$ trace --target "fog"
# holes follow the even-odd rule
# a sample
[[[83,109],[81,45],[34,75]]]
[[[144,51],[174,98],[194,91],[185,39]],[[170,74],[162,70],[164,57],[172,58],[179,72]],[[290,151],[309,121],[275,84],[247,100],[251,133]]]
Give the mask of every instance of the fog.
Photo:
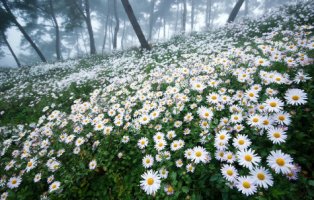
[[[65,1],[47,0],[27,0],[23,1],[13,0],[1,0],[0,7],[0,27],[1,31],[0,40],[0,67],[18,67],[17,63],[12,54],[13,50],[21,66],[33,65],[39,62],[43,61],[25,36],[9,16],[8,9],[9,8],[16,20],[23,28],[30,38],[38,48],[47,62],[54,62],[60,60],[65,60],[71,58],[78,58],[88,56],[91,54],[102,55],[111,53],[111,52],[140,46],[136,35],[128,17],[120,0],[69,0]],[[230,14],[238,0],[129,0],[132,8],[145,37],[150,44],[166,41],[175,35],[184,34],[189,34],[193,32],[207,31],[225,25]],[[236,17],[235,22],[249,18],[256,18],[283,4],[299,2],[296,0],[245,0],[240,9]],[[89,31],[87,19],[89,14],[90,11],[90,19],[92,32]],[[92,33],[95,46],[93,52],[91,42],[91,35]],[[89,3],[89,9],[86,9],[86,3]],[[10,44],[12,51],[8,49]],[[6,3],[8,8],[4,7]]]

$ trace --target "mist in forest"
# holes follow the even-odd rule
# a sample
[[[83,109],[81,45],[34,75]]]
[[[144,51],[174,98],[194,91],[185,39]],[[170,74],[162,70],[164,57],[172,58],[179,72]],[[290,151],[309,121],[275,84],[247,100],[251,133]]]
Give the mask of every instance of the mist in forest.
[[[234,8],[239,4],[239,10],[235,14],[234,23],[247,18],[256,18],[283,4],[299,2],[296,0],[131,0],[127,1],[113,0],[68,0],[64,1],[50,0],[0,0],[0,67],[14,67],[31,65],[41,62],[52,62],[65,60],[71,58],[79,58],[91,55],[105,55],[113,52],[143,45],[139,40],[138,32],[128,14],[123,2],[128,2],[131,7],[137,23],[143,34],[142,39],[147,41],[150,46],[156,43],[166,41],[176,35],[189,34],[193,32],[208,31],[223,26],[234,12]]]

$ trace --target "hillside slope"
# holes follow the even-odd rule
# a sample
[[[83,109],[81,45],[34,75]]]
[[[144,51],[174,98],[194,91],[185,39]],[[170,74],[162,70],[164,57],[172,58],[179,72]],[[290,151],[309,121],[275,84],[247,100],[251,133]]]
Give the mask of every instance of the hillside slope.
[[[215,199],[220,198],[241,199],[247,197],[258,199],[294,199],[302,196],[305,200],[314,198],[313,160],[311,152],[314,141],[313,109],[314,105],[313,65],[314,49],[314,2],[281,8],[258,20],[248,20],[206,33],[200,33],[189,36],[179,36],[166,43],[156,45],[151,52],[135,50],[116,53],[105,58],[95,57],[27,68],[0,72],[0,117],[1,133],[0,142],[1,168],[0,191],[3,199],[48,199]]]

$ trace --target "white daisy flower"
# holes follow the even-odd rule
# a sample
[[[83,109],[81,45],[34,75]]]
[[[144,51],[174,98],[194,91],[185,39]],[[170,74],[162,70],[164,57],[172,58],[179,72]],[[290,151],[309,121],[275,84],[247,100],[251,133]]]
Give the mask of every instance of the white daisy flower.
[[[8,182],[7,185],[7,187],[11,189],[16,188],[18,188],[21,183],[22,180],[21,177],[11,177]]]
[[[156,140],[155,146],[154,146],[157,151],[161,151],[166,147],[167,143],[165,140],[158,140],[157,142]]]
[[[252,177],[246,176],[243,176],[239,177],[237,181],[236,186],[238,189],[240,191],[247,196],[252,195],[257,192],[257,188],[254,182],[254,179]]]
[[[200,118],[206,120],[210,121],[212,119],[213,115],[213,114],[212,110],[203,106],[199,108],[197,112],[198,113]]]
[[[190,172],[193,173],[195,169],[196,168],[192,165],[194,164],[188,163],[190,164],[186,165],[186,168],[187,172]]]
[[[285,142],[285,141],[287,137],[286,133],[280,128],[270,128],[269,130],[268,128],[267,134],[268,138],[275,144],[279,144]]]
[[[191,81],[191,89],[194,90],[195,90],[201,93],[205,88],[205,85],[202,83],[197,81],[193,81],[192,83]]]
[[[153,137],[154,141],[157,142],[159,140],[165,140],[165,138],[163,137],[165,137],[164,134],[165,133],[157,132]]]
[[[177,167],[179,168],[183,166],[183,161],[181,159],[177,159],[179,160],[175,160],[177,161],[175,162]]]
[[[154,159],[151,155],[147,155],[142,159],[142,163],[145,168],[150,168],[153,164],[154,163]]]
[[[171,185],[167,185],[164,187],[164,191],[168,194],[166,195],[170,195],[174,194],[174,190],[172,186]]]
[[[231,182],[235,182],[238,176],[238,173],[235,167],[231,165],[225,164],[224,164],[221,169],[221,172],[224,177],[225,178],[229,181]]]
[[[143,125],[145,125],[149,123],[150,121],[150,116],[145,114],[143,115],[139,118],[139,123]]]
[[[141,175],[142,179],[140,182],[141,188],[149,195],[154,195],[156,192],[160,187],[161,180],[160,179],[160,175],[156,172],[152,170],[150,170]]]
[[[32,169],[36,167],[37,163],[37,159],[35,158],[30,159],[27,163],[26,168],[26,172],[28,172]]]
[[[265,108],[270,112],[277,112],[281,111],[283,106],[284,106],[284,104],[280,99],[275,97],[276,98],[270,98],[265,101]]]
[[[215,135],[215,141],[220,142],[224,144],[228,143],[228,142],[231,137],[229,133],[227,132],[229,131],[223,130],[222,130],[218,132],[219,133]]]
[[[39,173],[35,175],[34,180],[35,183],[41,180],[41,173]]]
[[[97,164],[96,160],[92,160],[89,164],[89,168],[90,170],[94,170],[96,168]]]
[[[307,95],[303,90],[299,89],[288,89],[285,94],[285,100],[286,100],[288,104],[295,105],[300,105],[305,104],[307,99]]]
[[[184,153],[185,158],[190,159],[192,159],[193,150],[189,148],[190,149],[186,149]]]
[[[167,133],[167,137],[170,141],[171,140],[175,137],[176,137],[176,135],[175,131],[168,131]]]
[[[218,103],[220,98],[219,94],[215,93],[211,93],[206,97],[208,102],[211,104],[217,104]]]
[[[270,186],[273,186],[273,178],[271,174],[268,170],[263,167],[257,167],[250,171],[250,173],[251,175],[255,181],[255,184],[266,189]]]
[[[223,159],[227,161],[227,162],[232,164],[233,163],[234,163],[236,157],[233,152],[229,151],[228,151],[224,153],[225,155],[225,159]]]
[[[233,146],[241,150],[248,148],[251,144],[252,143],[248,137],[247,135],[238,134],[236,138],[233,139]]]
[[[246,149],[238,151],[237,155],[238,159],[238,163],[242,166],[246,167],[247,168],[252,169],[254,165],[257,165],[261,160],[261,158],[255,154],[255,151],[251,149]]]
[[[201,146],[197,146],[193,148],[192,160],[193,161],[197,164],[201,162],[206,163],[209,161],[210,157],[209,153],[202,147]]]
[[[75,144],[77,146],[78,146],[82,145],[85,141],[83,137],[80,137],[76,139]]]
[[[249,124],[251,126],[255,127],[259,127],[261,123],[261,116],[257,114],[253,115],[250,115],[248,119],[247,120],[247,124]]]
[[[169,171],[165,169],[167,168],[162,168],[159,170],[159,174],[161,178],[166,179],[168,177]]]
[[[62,184],[58,181],[56,181],[52,183],[49,187],[49,191],[50,193],[55,191],[59,189],[60,188],[60,184]]]
[[[291,121],[291,115],[289,113],[285,112],[278,112],[280,113],[276,113],[273,117],[273,118],[275,121],[276,122],[281,125],[290,125]]]
[[[274,150],[276,151],[271,151],[269,156],[267,158],[267,162],[270,167],[275,170],[276,173],[280,173],[287,174],[290,172],[290,168],[294,167],[293,166],[292,161],[293,163],[293,160],[290,155],[282,153],[282,151],[280,150]]]
[[[148,144],[148,138],[144,137],[143,136],[140,140],[139,139],[137,144],[140,149],[144,149]]]

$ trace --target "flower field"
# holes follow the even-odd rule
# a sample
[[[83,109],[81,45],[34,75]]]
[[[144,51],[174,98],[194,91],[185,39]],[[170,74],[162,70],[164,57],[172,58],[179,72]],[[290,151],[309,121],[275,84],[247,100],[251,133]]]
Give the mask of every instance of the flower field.
[[[189,36],[178,36],[166,43],[156,44],[151,52],[132,49],[103,57],[94,57],[42,65],[14,70],[0,70],[0,199],[246,199],[314,199],[313,149],[314,141],[313,111],[314,107],[313,61],[314,57],[314,3],[304,3],[280,8],[257,20],[245,20],[205,33],[196,33]]]

